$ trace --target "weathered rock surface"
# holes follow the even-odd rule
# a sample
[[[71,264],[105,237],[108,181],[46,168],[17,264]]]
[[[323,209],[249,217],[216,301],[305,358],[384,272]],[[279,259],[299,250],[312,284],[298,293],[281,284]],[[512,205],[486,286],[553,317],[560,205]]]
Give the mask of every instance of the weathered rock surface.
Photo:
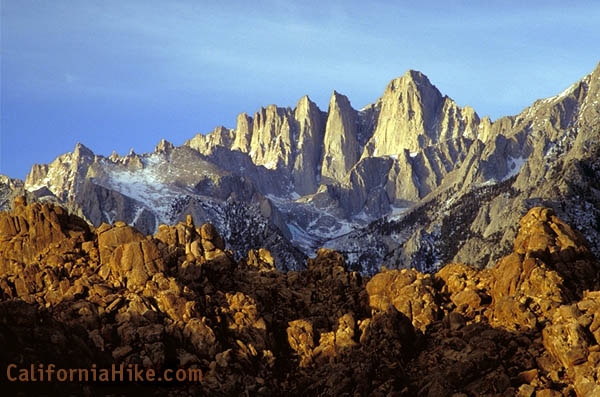
[[[360,149],[357,137],[358,130],[357,119],[357,112],[351,106],[348,98],[334,91],[330,99],[328,115],[323,144],[323,161],[321,169],[321,177],[324,183],[328,181],[342,181],[348,172],[358,159],[360,154]]]
[[[372,309],[385,312],[393,307],[399,312],[404,314],[411,321],[415,328],[424,331],[428,325],[438,319],[439,304],[436,291],[433,286],[430,274],[423,274],[411,269],[404,269],[400,271],[396,270],[384,271],[375,275],[369,282],[366,287]]]
[[[426,76],[417,71],[409,70],[402,77],[392,80],[386,88],[380,100],[381,104],[377,126],[372,137],[365,148],[364,156],[396,155],[404,150],[415,153],[426,147],[435,145],[444,141],[465,137],[473,140],[477,138],[477,130],[479,123],[479,118],[472,108],[467,107],[463,109],[459,108],[449,97],[443,97],[439,91],[429,80]]]
[[[212,224],[195,225],[192,216],[174,226],[160,226],[155,236],[146,236],[122,222],[91,229],[79,218],[52,204],[27,204],[24,198],[16,199],[13,212],[0,212],[0,342],[5,346],[0,353],[0,366],[51,363],[68,368],[136,364],[149,370],[194,369],[202,374],[198,381],[162,385],[98,384],[94,383],[29,385],[1,380],[9,389],[34,393],[126,393],[130,387],[142,387],[148,394],[271,395],[421,395],[425,396],[490,395],[554,395],[593,396],[600,393],[600,266],[591,253],[584,238],[547,208],[534,208],[521,220],[513,251],[490,269],[480,270],[465,264],[449,264],[433,275],[412,270],[385,270],[370,279],[348,270],[342,254],[323,248],[307,261],[306,270],[283,273],[274,268],[272,255],[265,249],[249,252],[237,262]]]

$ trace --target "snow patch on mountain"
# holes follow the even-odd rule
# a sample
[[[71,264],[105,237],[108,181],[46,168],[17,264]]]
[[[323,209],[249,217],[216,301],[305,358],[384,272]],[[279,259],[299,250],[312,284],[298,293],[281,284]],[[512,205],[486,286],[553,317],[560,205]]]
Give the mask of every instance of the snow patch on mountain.
[[[150,211],[156,215],[158,223],[170,224],[171,218],[171,203],[183,194],[189,194],[194,192],[175,188],[172,184],[162,183],[163,177],[158,169],[161,162],[157,155],[151,155],[141,159],[144,165],[142,169],[129,170],[118,165],[111,164],[112,166],[107,167],[107,174],[108,178],[100,180],[94,180],[94,182],[109,189],[112,189],[141,203]],[[143,208],[139,207],[134,218],[137,219],[143,210]]]
[[[572,93],[580,83],[581,82],[576,82],[567,88],[557,95],[546,98],[542,100],[542,102],[547,103],[558,101],[565,98],[566,97]]]
[[[391,206],[391,208],[389,214],[387,215],[387,219],[390,220],[396,220],[400,219],[403,215],[409,208],[407,207],[401,207]]]
[[[504,181],[513,177],[517,175],[520,171],[524,164],[526,163],[527,159],[526,157],[520,157],[514,158],[510,156],[507,159],[507,165],[508,173],[503,177],[502,181]]]

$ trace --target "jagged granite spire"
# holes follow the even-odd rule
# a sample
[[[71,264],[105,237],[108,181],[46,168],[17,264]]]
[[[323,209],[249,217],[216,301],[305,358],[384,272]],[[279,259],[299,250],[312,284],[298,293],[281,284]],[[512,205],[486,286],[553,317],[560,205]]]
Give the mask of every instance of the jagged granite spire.
[[[358,159],[360,154],[360,150],[357,138],[357,111],[353,109],[347,97],[333,90],[330,101],[323,146],[323,160],[321,172],[321,178],[322,182],[326,182],[330,180],[337,181],[341,181]]]

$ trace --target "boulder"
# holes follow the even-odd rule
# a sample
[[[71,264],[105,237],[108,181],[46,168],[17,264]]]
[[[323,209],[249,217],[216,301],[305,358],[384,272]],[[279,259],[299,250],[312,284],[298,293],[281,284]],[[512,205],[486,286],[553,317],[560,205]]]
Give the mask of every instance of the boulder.
[[[142,240],[142,241],[126,243],[117,247],[112,254],[110,260],[111,273],[121,282],[126,282],[128,289],[138,289],[144,287],[146,283],[154,274],[165,271],[165,265],[156,244],[150,240]]]
[[[423,274],[411,269],[389,270],[377,274],[367,283],[366,290],[369,296],[370,306],[375,310],[386,312],[392,306],[408,317],[416,328],[423,330],[430,324],[439,318],[440,310],[437,301],[437,292],[434,287],[431,276]]]

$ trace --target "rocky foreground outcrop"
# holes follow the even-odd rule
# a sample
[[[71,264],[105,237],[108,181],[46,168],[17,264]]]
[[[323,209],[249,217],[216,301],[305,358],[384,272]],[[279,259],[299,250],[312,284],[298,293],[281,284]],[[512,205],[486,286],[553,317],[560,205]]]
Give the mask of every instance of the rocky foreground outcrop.
[[[3,384],[10,362],[22,367],[44,363],[66,368],[108,367],[114,363],[136,364],[159,371],[169,368],[197,368],[203,373],[200,382],[159,384],[87,383],[12,383],[2,386],[29,393],[56,394],[119,395],[133,391],[159,395],[378,395],[469,396],[473,395],[532,396],[600,396],[600,267],[580,234],[561,221],[550,209],[533,208],[521,221],[513,252],[490,269],[479,270],[464,264],[449,264],[435,274],[423,274],[413,270],[384,270],[370,279],[347,270],[341,254],[322,248],[303,271],[278,272],[268,250],[249,251],[238,263],[212,225],[195,226],[191,218],[174,226],[161,226],[155,236],[146,236],[122,222],[93,228],[60,207],[49,204],[29,204],[19,197],[12,212],[0,212],[0,358]]]

